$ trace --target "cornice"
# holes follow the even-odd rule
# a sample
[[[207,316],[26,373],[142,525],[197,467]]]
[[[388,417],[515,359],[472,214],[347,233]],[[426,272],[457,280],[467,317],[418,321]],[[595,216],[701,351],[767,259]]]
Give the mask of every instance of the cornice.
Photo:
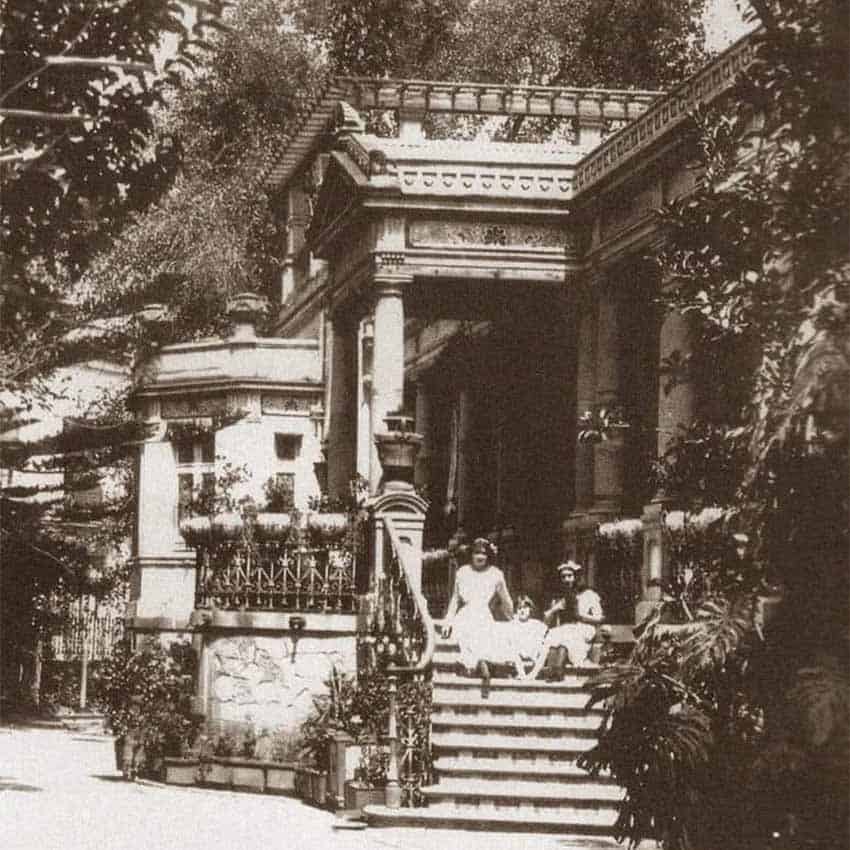
[[[575,169],[575,194],[580,196],[626,166],[640,153],[667,136],[684,122],[698,105],[715,100],[734,84],[739,73],[747,68],[755,57],[755,31],[746,35],[692,76],[656,101],[640,116],[607,139],[594,151],[582,159]]]

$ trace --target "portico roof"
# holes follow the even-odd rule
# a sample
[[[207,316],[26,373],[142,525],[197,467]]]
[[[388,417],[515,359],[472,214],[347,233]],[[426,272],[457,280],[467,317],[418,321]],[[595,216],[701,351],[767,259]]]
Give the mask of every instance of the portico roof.
[[[335,77],[325,86],[293,135],[290,143],[278,162],[266,174],[266,185],[281,187],[289,183],[312,152],[318,149],[327,133],[333,129],[335,109],[340,101],[348,103],[356,110],[380,110],[399,109],[421,113],[437,113],[543,117],[575,119],[580,122],[631,121],[644,112],[663,93],[652,91],[484,84],[479,83],[345,77]],[[459,146],[471,146],[469,142],[458,142]]]

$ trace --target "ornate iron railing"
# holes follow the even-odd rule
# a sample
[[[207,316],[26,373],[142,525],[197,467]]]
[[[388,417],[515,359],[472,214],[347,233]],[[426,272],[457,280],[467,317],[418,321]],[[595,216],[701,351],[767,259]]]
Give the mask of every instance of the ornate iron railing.
[[[421,589],[421,563],[416,563],[412,549],[401,537],[391,517],[384,515],[383,574],[375,576],[374,603],[367,632],[361,639],[366,652],[366,663],[387,674],[390,694],[390,717],[387,738],[390,748],[390,762],[388,770],[387,806],[415,807],[422,804],[421,788],[431,781],[430,733],[430,668],[436,644],[436,630]]]
[[[307,547],[292,543],[240,539],[200,545],[197,549],[196,607],[235,610],[352,613],[356,610],[355,596],[356,557],[351,547],[343,544],[317,547]]]

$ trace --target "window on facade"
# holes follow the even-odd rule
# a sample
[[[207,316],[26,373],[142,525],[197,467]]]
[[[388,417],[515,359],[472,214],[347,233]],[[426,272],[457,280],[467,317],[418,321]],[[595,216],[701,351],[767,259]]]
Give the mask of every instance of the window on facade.
[[[295,477],[294,473],[285,472],[281,473],[276,473],[274,477],[273,508],[276,512],[287,512],[292,510],[295,506]]]
[[[178,441],[175,446],[178,477],[178,522],[190,513],[194,503],[208,501],[207,497],[211,496],[215,490],[214,451],[214,438],[212,434],[199,439]]]
[[[301,435],[297,435],[280,433],[275,433],[275,449],[276,455],[279,460],[296,460],[300,452],[301,444]]]

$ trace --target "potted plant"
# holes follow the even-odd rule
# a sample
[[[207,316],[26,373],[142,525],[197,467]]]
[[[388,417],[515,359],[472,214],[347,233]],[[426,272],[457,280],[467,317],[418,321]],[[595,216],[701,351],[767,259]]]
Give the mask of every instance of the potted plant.
[[[159,775],[164,758],[178,756],[191,745],[198,731],[198,720],[193,716],[192,705],[195,660],[193,648],[185,643],[174,643],[167,651],[155,641],[147,641],[135,653],[123,646],[116,649],[103,666],[100,702],[110,728],[116,738],[116,757],[119,769],[130,779],[139,771]]]
[[[244,531],[245,525],[242,515],[238,512],[232,511],[225,511],[214,515],[211,519],[211,531],[214,539],[225,540],[239,539]]]
[[[283,542],[290,538],[292,527],[292,520],[290,515],[286,513],[259,512],[256,516],[254,523],[254,536],[259,541],[274,541]]]
[[[227,734],[221,734],[214,742],[212,748],[212,756],[204,760],[202,771],[202,776],[204,784],[220,787],[230,787],[233,779],[233,769],[229,760],[236,750],[237,745],[234,736]]]
[[[179,528],[180,534],[188,545],[194,547],[210,541],[211,537],[211,521],[209,517],[203,516],[191,516],[181,521]]]
[[[350,530],[350,519],[347,513],[310,513],[307,519],[307,533],[309,541],[316,546],[330,546],[342,544]]]
[[[249,729],[245,733],[237,753],[237,757],[230,760],[232,770],[231,781],[233,787],[240,790],[265,791],[265,768],[262,762],[256,759],[257,739],[253,729]]]

